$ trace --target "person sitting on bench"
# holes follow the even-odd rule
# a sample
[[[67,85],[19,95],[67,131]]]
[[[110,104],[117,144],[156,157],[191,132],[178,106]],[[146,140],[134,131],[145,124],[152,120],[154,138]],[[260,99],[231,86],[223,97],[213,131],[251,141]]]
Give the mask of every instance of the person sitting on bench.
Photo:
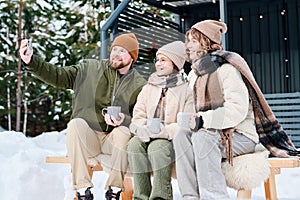
[[[176,159],[176,168],[177,178],[182,197],[182,199],[197,199],[222,200],[229,199],[225,178],[221,168],[221,161],[226,158],[231,165],[233,156],[237,156],[254,152],[256,144],[260,141],[270,152],[273,156],[287,157],[296,151],[295,147],[287,136],[283,131],[274,116],[254,78],[250,69],[246,62],[241,56],[234,52],[224,51],[221,42],[221,36],[227,32],[227,25],[222,22],[214,20],[205,20],[195,24],[186,34],[186,45],[188,57],[192,63],[192,70],[189,74],[191,88],[194,90],[196,113],[191,117],[190,126],[191,130],[180,130],[173,139]]]
[[[134,108],[132,122],[130,126],[130,130],[135,136],[129,142],[127,148],[130,168],[133,174],[134,182],[134,194],[133,199],[172,199],[171,171],[174,160],[174,152],[172,142],[173,136],[178,129],[177,120],[177,112],[194,112],[194,108],[192,91],[188,87],[188,83],[183,68],[185,61],[185,47],[183,42],[179,41],[175,41],[165,45],[158,49],[155,60],[156,71],[149,77],[148,84],[144,86],[138,97],[137,103]],[[151,184],[151,170],[153,173],[153,184]]]
[[[93,195],[89,189],[93,186],[88,171],[88,160],[97,157],[100,153],[111,155],[111,168],[107,182],[105,187],[107,191],[105,195],[106,199],[118,199],[122,190],[124,190],[124,178],[128,165],[126,146],[131,137],[131,135],[128,127],[131,121],[132,111],[138,95],[146,81],[131,65],[137,60],[139,47],[138,41],[136,37],[133,33],[128,33],[117,36],[111,46],[110,59],[99,60],[93,59],[85,60],[79,64],[63,67],[58,67],[44,61],[32,52],[28,53],[28,39],[22,40],[19,52],[23,62],[30,71],[42,80],[52,85],[57,87],[73,89],[74,93],[72,114],[72,118],[67,127],[67,152],[71,165],[73,184],[74,189],[77,190],[77,196],[78,200],[93,200]],[[115,117],[101,111],[109,106],[121,106],[121,112]]]

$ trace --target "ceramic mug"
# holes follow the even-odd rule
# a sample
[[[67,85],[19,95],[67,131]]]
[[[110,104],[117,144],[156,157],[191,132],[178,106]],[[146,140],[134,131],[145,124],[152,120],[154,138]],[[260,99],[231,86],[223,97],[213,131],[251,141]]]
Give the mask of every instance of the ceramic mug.
[[[190,119],[193,113],[189,112],[179,112],[177,115],[177,123],[179,127],[186,129],[190,129]]]
[[[102,113],[103,117],[106,113],[115,117],[116,120],[120,120],[120,116],[119,115],[121,112],[121,107],[119,106],[108,106],[107,108],[103,108],[102,111]]]
[[[151,132],[155,134],[160,133],[161,129],[161,125],[162,121],[160,118],[148,118],[147,121],[147,127]]]

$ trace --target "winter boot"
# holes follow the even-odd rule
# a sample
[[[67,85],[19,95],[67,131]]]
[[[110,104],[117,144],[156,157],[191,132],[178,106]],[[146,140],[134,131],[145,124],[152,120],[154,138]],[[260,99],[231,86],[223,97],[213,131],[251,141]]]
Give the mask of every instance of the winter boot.
[[[107,191],[105,195],[106,200],[119,200],[120,198],[121,190],[116,193],[113,193],[113,189],[112,191],[111,186],[109,186],[109,189]]]
[[[85,192],[85,195],[80,195],[79,191],[78,193],[77,191],[77,199],[80,200],[93,200],[94,199],[93,195],[90,190],[90,187],[88,187]]]

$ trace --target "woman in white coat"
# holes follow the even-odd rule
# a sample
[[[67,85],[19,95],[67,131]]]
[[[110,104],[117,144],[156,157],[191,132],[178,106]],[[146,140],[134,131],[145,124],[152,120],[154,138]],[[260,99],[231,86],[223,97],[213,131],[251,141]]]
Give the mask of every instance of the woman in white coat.
[[[172,142],[172,138],[178,129],[177,120],[177,116],[178,112],[194,112],[193,98],[192,91],[188,86],[186,76],[183,71],[183,67],[185,60],[185,47],[183,42],[176,41],[163,46],[157,51],[155,61],[156,72],[149,77],[148,84],[144,86],[138,97],[137,102],[134,108],[132,122],[130,126],[131,133],[136,136],[129,141],[127,148],[130,168],[133,173],[134,183],[134,195],[133,199],[172,199],[171,173],[172,163],[174,160],[174,154]],[[153,118],[159,118],[161,122],[159,131],[156,134],[147,127],[147,120]],[[153,172],[153,184],[151,184],[151,172]]]
[[[221,169],[221,161],[226,158],[231,163],[233,158],[231,157],[253,152],[258,141],[258,136],[256,132],[252,102],[246,85],[238,68],[242,68],[242,61],[236,65],[218,54],[223,48],[221,45],[221,35],[226,32],[227,28],[225,23],[213,20],[205,20],[195,24],[186,34],[186,40],[187,54],[192,64],[192,70],[189,75],[190,85],[194,92],[196,114],[192,116],[190,125],[191,131],[179,131],[174,141],[174,146],[176,157],[176,166],[177,178],[182,199],[187,200],[228,200],[229,196],[227,190],[225,178]],[[238,56],[232,56],[233,59]]]

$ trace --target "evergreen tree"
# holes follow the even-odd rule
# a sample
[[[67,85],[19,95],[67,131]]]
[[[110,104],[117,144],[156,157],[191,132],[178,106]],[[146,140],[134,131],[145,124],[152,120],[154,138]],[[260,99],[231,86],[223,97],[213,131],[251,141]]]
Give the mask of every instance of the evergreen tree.
[[[17,38],[18,22],[18,14],[19,0],[0,0],[0,110],[0,125],[6,129],[15,130],[17,77],[16,71],[18,64],[18,41],[25,37],[31,37],[34,51],[34,54],[40,56],[47,61],[58,66],[66,66],[75,64],[86,58],[94,58],[99,59],[100,55],[99,48],[100,32],[101,26],[110,14],[110,1],[104,0],[82,0],[78,1],[74,0],[23,0],[22,5],[22,38]],[[21,73],[22,79],[22,106],[21,125],[28,136],[35,136],[45,131],[58,130],[64,129],[71,116],[72,102],[72,90],[57,88],[46,84],[39,80],[31,74],[22,69]],[[169,13],[146,5],[139,1],[132,1],[131,4],[148,12],[164,16],[166,18],[170,17]],[[152,62],[152,57],[155,53],[154,51],[150,56]]]
[[[23,23],[23,37],[31,36],[35,55],[36,53],[47,61],[58,66],[71,65],[77,63],[84,58],[94,57],[99,59],[99,41],[100,23],[105,13],[109,12],[109,2],[95,1],[39,0],[39,1],[28,0],[23,2],[23,11],[22,15]],[[27,134],[31,136],[37,135],[44,131],[59,130],[66,128],[66,124],[69,120],[71,113],[72,99],[72,91],[53,87],[42,82],[28,73],[25,77],[24,69],[22,72],[22,106],[27,105],[28,110]],[[16,101],[15,97],[16,85],[17,51],[17,41],[22,38],[16,38],[18,28],[17,17],[19,1],[0,0],[0,41],[0,101],[2,102],[0,106],[0,116],[1,126],[7,129],[9,128],[9,116],[11,116],[12,123],[11,124],[13,131],[15,128],[15,122]],[[24,109],[22,109],[22,122],[24,122]],[[8,87],[10,91],[10,98],[8,98]],[[11,109],[7,105],[10,101]]]

